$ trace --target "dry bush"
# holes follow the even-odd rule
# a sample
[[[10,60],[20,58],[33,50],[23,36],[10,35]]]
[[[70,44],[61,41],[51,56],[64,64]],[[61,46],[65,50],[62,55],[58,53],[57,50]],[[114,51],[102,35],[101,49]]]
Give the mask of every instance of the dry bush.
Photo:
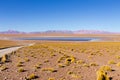
[[[18,72],[24,72],[25,71],[24,68],[20,67],[18,70]]]
[[[2,56],[1,61],[2,62],[4,63],[8,61],[8,55],[6,54]]]
[[[0,66],[0,71],[5,71],[3,70],[9,69],[4,65],[2,66]]]
[[[97,80],[110,80],[110,79],[107,74],[106,72],[100,70],[98,71],[97,72]]]
[[[50,78],[47,80],[56,80],[54,78]]]
[[[52,72],[56,72],[58,71],[53,68],[43,68],[42,71]]]
[[[38,78],[39,77],[34,74],[30,74],[26,79],[26,80],[30,80]]]
[[[109,62],[108,60],[108,64],[116,64],[114,60],[110,60]]]

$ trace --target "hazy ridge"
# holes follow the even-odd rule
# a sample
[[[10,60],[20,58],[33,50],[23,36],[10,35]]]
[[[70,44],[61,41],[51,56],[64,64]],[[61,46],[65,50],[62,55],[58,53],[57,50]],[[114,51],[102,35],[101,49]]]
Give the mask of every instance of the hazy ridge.
[[[120,32],[112,32],[106,31],[92,30],[79,30],[75,31],[63,30],[53,30],[43,31],[29,32],[24,32],[12,30],[7,30],[9,31],[1,31],[0,34],[39,34],[43,33],[47,34],[51,33],[54,34],[58,33],[56,34],[60,33],[65,34],[116,34]]]

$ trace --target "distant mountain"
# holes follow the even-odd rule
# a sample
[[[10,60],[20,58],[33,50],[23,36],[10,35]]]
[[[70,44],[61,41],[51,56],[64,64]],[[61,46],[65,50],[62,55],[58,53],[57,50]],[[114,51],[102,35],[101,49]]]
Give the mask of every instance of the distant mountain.
[[[43,32],[46,33],[62,33],[67,34],[65,33],[69,34],[72,34],[74,32],[70,31],[60,31],[54,30],[51,30]]]
[[[115,32],[102,31],[94,30],[84,30],[72,31],[62,30],[64,31],[60,30],[62,31],[58,30],[50,30],[42,32],[38,31],[39,32],[32,32],[26,33],[28,32],[22,32],[13,30],[10,30],[6,31],[0,32],[0,34],[115,34]]]
[[[54,33],[52,34],[56,33],[54,34],[58,33],[67,34],[72,34],[74,32],[70,31],[63,31],[51,30],[46,31],[42,32],[41,31],[33,32],[28,32],[30,33],[26,32],[22,32],[13,30],[7,30],[9,31],[4,31],[0,32],[2,34],[26,34],[24,33],[33,34],[40,34],[44,33],[45,34]]]
[[[78,31],[74,31],[74,34],[114,34],[114,32],[103,31],[95,30],[80,30]]]
[[[4,31],[0,32],[2,34],[24,34],[26,32],[22,32],[13,30],[7,30],[9,31]]]
[[[43,33],[45,34],[54,33],[52,34],[56,33],[59,34],[59,33],[66,34],[72,34],[74,32],[70,31],[64,31],[52,30],[47,30],[49,31],[39,32],[31,32],[29,33],[35,34],[39,34]]]

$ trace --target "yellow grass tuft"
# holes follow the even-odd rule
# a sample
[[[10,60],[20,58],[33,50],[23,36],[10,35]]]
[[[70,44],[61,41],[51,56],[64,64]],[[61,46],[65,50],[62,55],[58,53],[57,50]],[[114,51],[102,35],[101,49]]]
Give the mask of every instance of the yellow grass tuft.
[[[110,66],[104,65],[106,66],[101,66],[100,70],[103,71],[112,71],[112,68]]]
[[[70,58],[66,58],[65,63],[66,65],[70,65],[71,63],[75,62],[75,57],[68,57]]]
[[[18,70],[18,72],[24,72],[25,71],[21,66]]]
[[[43,68],[42,71],[52,72],[56,72],[58,71],[53,68]]]
[[[116,64],[114,60],[110,60],[109,62],[108,60],[108,64]]]
[[[106,72],[100,70],[98,71],[97,72],[97,80],[110,80],[110,79],[107,74]]]
[[[119,61],[116,65],[116,66],[120,67],[120,63]]]
[[[79,60],[75,62],[78,64],[82,64],[85,63],[83,60]]]
[[[34,74],[30,74],[27,79],[28,80],[36,79],[38,77]]]
[[[98,66],[98,64],[94,62],[90,63],[90,66]]]
[[[0,71],[3,71],[7,69],[8,68],[4,65],[2,66],[0,66]]]
[[[2,62],[4,63],[7,62],[8,58],[8,54],[7,56],[6,54],[2,56],[1,61]]]
[[[50,78],[47,80],[56,80],[54,78]]]

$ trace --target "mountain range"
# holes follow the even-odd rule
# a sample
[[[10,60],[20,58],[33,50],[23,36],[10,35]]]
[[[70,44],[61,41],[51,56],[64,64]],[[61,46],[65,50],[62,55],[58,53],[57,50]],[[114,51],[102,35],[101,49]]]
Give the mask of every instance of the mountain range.
[[[9,31],[4,31],[0,32],[0,34],[42,34],[43,33],[47,34],[51,33],[54,34],[58,33],[67,34],[116,34],[116,32],[100,31],[98,30],[84,30],[72,31],[62,30],[64,31],[60,30],[62,31],[58,30],[50,30],[42,32],[41,31],[35,32],[24,32],[12,30],[7,30]]]

